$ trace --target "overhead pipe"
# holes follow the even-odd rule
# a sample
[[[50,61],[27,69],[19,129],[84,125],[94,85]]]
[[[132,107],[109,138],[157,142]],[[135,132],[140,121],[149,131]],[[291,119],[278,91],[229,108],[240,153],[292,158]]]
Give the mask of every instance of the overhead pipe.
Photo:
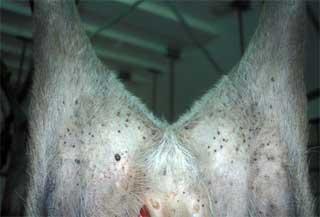
[[[118,41],[122,41],[126,43],[131,44],[137,47],[138,47],[155,52],[159,54],[165,54],[166,52],[166,46],[160,43],[153,42],[139,37],[129,33],[130,32],[124,32],[112,29],[107,29],[98,35],[106,38],[110,38]],[[31,16],[32,12],[28,8],[18,4],[9,1],[5,1],[0,3],[0,8],[3,9],[22,15],[27,16]],[[90,34],[94,33],[96,31],[97,27],[98,26],[94,25],[88,23],[84,23],[85,30]],[[32,35],[31,31],[29,31],[21,30],[24,32],[20,33],[18,29],[16,36],[17,35],[21,35],[26,36],[32,37]],[[3,22],[0,26],[0,28],[3,24]],[[16,29],[10,29],[13,31]],[[32,4],[31,2],[30,5]]]

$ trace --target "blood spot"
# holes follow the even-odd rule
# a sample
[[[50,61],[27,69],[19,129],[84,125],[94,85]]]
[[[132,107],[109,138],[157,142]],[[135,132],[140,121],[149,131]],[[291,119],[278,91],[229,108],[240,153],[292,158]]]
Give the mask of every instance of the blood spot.
[[[151,217],[148,210],[146,206],[144,205],[140,210],[140,212],[139,217]]]

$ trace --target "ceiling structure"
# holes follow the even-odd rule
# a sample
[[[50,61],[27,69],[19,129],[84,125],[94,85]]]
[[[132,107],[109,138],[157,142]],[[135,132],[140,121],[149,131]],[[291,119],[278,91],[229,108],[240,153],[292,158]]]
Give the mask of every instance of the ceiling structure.
[[[183,55],[186,50],[194,48],[194,45],[180,23],[179,19],[170,7],[170,3],[162,1],[141,1],[125,0],[103,1],[83,1],[79,0],[77,5],[85,28],[89,36],[91,36],[102,27],[111,22],[116,21],[96,34],[91,39],[93,45],[99,57],[112,68],[118,71],[140,72],[144,71],[153,70],[165,73],[168,69],[168,58],[167,56],[168,48],[178,49]],[[31,63],[20,64],[23,47],[23,41],[28,42],[32,42],[32,11],[28,0],[24,1],[15,1],[5,0],[0,3],[1,21],[0,29],[1,31],[1,50],[3,60],[12,71],[19,71],[19,66],[28,71]],[[212,41],[221,34],[221,26],[215,25],[214,21],[218,16],[222,16],[229,13],[233,10],[231,6],[231,1],[224,1],[217,4],[212,1],[202,1],[198,2],[191,1],[179,2],[172,3],[182,15],[188,26],[195,36],[200,45],[205,45]],[[25,63],[31,60],[31,43],[28,43],[25,55]],[[131,6],[137,4],[134,9]]]

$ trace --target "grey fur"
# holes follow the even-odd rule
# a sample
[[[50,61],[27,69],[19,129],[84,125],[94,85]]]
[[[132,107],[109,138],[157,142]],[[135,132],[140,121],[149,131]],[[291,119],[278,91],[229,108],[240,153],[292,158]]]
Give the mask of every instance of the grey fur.
[[[136,98],[132,96],[105,66],[98,60],[80,24],[80,19],[72,2],[61,0],[37,0],[35,4],[35,56],[36,72],[33,90],[30,161],[30,178],[27,216],[137,216],[144,203],[153,217],[166,216],[313,216],[313,201],[309,188],[305,157],[307,140],[305,88],[303,82],[303,35],[304,17],[303,2],[293,1],[267,3],[258,28],[241,62],[211,90],[187,113],[176,124],[170,125],[155,118]]]

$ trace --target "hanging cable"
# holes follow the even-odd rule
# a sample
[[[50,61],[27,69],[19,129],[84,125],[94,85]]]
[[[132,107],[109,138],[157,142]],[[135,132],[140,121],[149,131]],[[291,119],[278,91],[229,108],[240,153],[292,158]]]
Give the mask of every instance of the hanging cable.
[[[223,71],[222,69],[217,63],[206,48],[200,43],[194,35],[192,30],[189,26],[187,22],[183,16],[179,11],[173,2],[169,1],[165,1],[165,2],[170,8],[173,12],[177,18],[179,22],[188,36],[192,42],[203,54],[212,65],[215,69],[217,72],[222,73]]]
[[[135,2],[129,7],[129,8],[122,13],[117,16],[116,16],[107,23],[101,27],[99,28],[94,32],[92,34],[89,38],[91,39],[89,40],[93,40],[93,38],[101,32],[109,28],[118,23],[123,19],[126,17],[137,8],[140,4],[144,2],[146,0],[139,0]]]

